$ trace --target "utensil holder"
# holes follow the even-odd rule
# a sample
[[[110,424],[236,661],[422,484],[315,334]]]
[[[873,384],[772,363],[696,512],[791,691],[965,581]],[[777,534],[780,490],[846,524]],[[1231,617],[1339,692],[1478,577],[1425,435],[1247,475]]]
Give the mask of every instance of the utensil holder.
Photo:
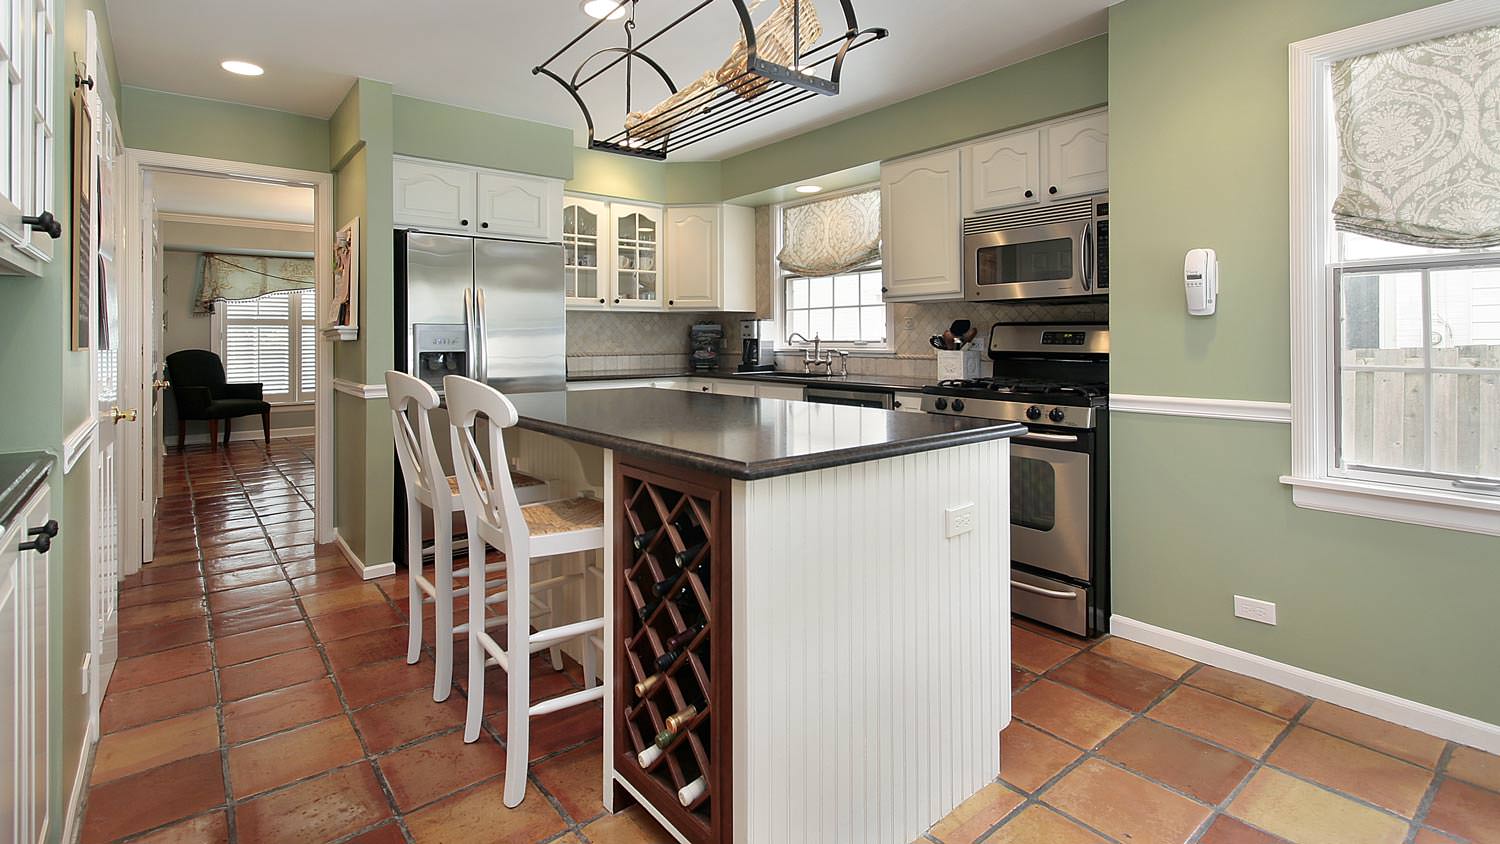
[[[936,350],[938,377],[939,381],[974,379],[980,377],[983,360],[982,349],[972,348],[959,351],[955,350]]]

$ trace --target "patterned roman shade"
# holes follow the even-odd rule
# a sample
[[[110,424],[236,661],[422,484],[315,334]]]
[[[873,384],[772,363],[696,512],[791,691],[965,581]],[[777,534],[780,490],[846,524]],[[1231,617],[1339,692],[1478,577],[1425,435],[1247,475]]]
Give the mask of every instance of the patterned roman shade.
[[[1500,27],[1487,27],[1360,56],[1335,63],[1332,76],[1338,138],[1340,192],[1333,209],[1337,229],[1406,244],[1447,248],[1472,248],[1500,245]]]
[[[869,190],[790,207],[783,211],[782,249],[776,258],[785,271],[816,277],[848,271],[868,264],[880,258],[880,195],[878,190]]]
[[[271,293],[314,288],[315,282],[314,259],[205,253],[200,263],[201,281],[195,309],[198,313],[212,312],[215,300],[238,301],[258,298]]]

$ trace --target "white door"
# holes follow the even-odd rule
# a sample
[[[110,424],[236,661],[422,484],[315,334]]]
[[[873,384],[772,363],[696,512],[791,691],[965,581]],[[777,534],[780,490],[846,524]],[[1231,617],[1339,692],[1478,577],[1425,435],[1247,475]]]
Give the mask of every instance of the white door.
[[[669,285],[668,306],[675,309],[692,310],[710,310],[719,308],[719,208],[715,206],[668,208],[666,216],[667,280]]]
[[[664,282],[662,255],[664,240],[662,208],[658,207],[612,202],[610,208],[612,235],[612,273],[614,291],[610,307],[653,310],[662,308]]]
[[[565,306],[571,309],[599,310],[607,307],[607,297],[611,295],[612,265],[609,238],[609,208],[606,202],[589,198],[568,196],[564,200],[562,215],[562,240],[564,247],[564,266],[563,270]]]
[[[964,178],[964,205],[967,216],[1013,206],[1040,202],[1040,131],[1030,130],[971,145],[963,149],[961,167]]]
[[[1108,112],[1083,116],[1047,127],[1047,193],[1051,199],[1102,192],[1108,189]]]
[[[422,161],[396,159],[393,163],[394,184],[393,199],[393,213],[395,225],[452,231],[471,232],[475,230],[476,195],[476,173],[471,169]]]
[[[504,237],[558,243],[561,237],[562,184],[560,180],[514,174],[504,174],[481,172],[477,178],[477,233]]]
[[[882,257],[886,301],[957,298],[961,295],[960,255],[961,239],[960,200],[960,154],[958,150],[948,150],[916,158],[881,165]]]

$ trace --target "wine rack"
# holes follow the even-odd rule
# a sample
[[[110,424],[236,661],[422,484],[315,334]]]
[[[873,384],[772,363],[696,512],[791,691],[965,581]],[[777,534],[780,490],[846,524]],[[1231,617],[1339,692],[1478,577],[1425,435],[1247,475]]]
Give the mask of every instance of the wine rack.
[[[617,463],[615,488],[619,509],[616,520],[615,611],[615,769],[684,835],[696,843],[730,841],[731,749],[730,569],[727,479],[678,468],[623,462]]]

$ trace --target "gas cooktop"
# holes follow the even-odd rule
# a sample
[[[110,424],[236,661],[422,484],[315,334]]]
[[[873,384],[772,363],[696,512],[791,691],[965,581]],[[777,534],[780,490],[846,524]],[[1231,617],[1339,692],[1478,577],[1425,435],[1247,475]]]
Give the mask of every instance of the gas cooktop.
[[[981,399],[996,399],[1012,401],[1025,401],[1082,406],[1102,406],[1108,387],[1102,383],[1069,383],[1005,377],[984,378],[941,381],[923,388],[925,394]]]

